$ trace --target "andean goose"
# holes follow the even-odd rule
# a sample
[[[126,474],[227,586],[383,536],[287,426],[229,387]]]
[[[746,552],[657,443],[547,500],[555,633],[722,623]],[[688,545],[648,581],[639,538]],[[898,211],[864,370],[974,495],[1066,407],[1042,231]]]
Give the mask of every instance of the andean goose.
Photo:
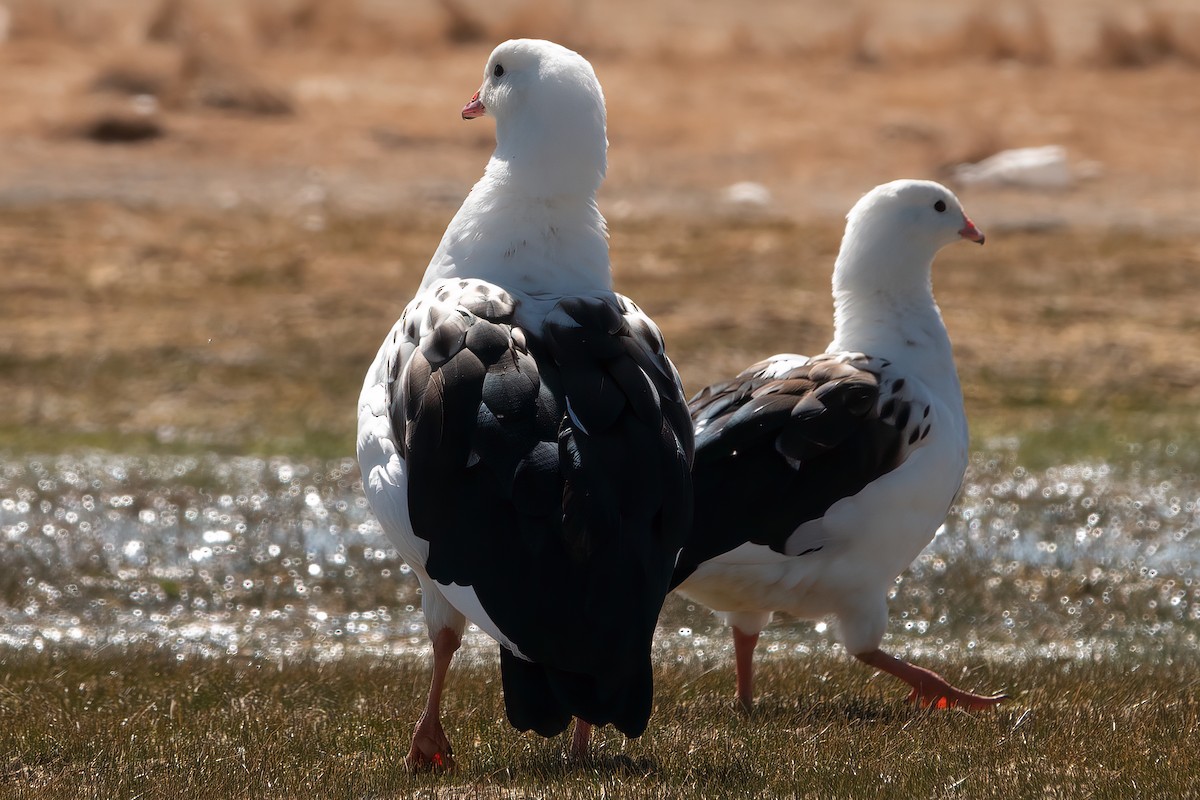
[[[463,109],[462,118],[494,117],[498,144],[483,174],[449,225],[417,291],[386,338],[366,377],[359,403],[358,455],[371,508],[421,583],[424,617],[433,648],[433,674],[427,704],[416,726],[408,759],[411,766],[453,766],[452,749],[439,715],[447,670],[468,619],[499,642],[506,711],[513,726],[551,737],[577,718],[571,754],[585,755],[592,724],[612,724],[631,737],[643,732],[652,703],[651,638],[690,521],[692,430],[678,374],[666,355],[659,329],[633,302],[613,291],[606,228],[595,199],[606,170],[605,103],[591,64],[578,54],[548,41],[514,40],[499,45],[487,60],[482,87]]]
[[[855,657],[912,685],[911,699],[927,705],[983,708],[1004,698],[962,692],[934,673],[879,650],[887,623],[886,595],[895,578],[933,538],[961,484],[968,457],[968,429],[950,341],[932,293],[930,266],[940,248],[962,239],[983,244],[984,238],[949,189],[928,181],[903,180],[882,185],[867,193],[851,210],[833,276],[836,333],[826,353],[813,358],[783,353],[754,365],[730,381],[705,388],[689,404],[696,430],[695,530],[682,554],[676,579],[680,593],[719,612],[734,630],[738,702],[748,711],[752,703],[752,657],[759,634],[776,609],[807,619],[835,616],[840,640]]]

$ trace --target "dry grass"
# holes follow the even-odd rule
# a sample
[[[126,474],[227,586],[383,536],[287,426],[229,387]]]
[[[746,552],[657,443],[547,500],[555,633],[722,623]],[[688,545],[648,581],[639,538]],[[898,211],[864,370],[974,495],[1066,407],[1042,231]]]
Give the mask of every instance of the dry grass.
[[[505,724],[494,665],[454,667],[445,715],[461,766],[452,776],[406,775],[401,761],[427,676],[424,660],[310,662],[282,665],[245,661],[176,660],[168,654],[130,650],[84,656],[5,653],[0,681],[0,708],[8,722],[0,731],[7,798],[192,797],[464,798],[640,796],[725,798],[775,796],[815,797],[1038,798],[1079,797],[1105,798],[1190,796],[1200,760],[1191,742],[1200,734],[1196,671],[1181,664],[1128,664],[1037,661],[1017,665],[972,663],[971,682],[1026,687],[1021,695],[992,714],[925,713],[904,707],[894,686],[870,685],[866,672],[843,658],[770,660],[761,669],[762,700],[752,720],[743,720],[730,708],[728,664],[716,672],[694,666],[658,668],[656,711],[646,735],[631,743],[607,729],[598,735],[598,755],[578,768],[563,763],[564,741],[518,734]]]
[[[451,212],[485,161],[494,136],[489,123],[458,123],[456,112],[475,87],[487,44],[450,48],[437,35],[427,50],[365,57],[317,52],[288,31],[317,30],[321,0],[281,0],[258,7],[274,15],[278,47],[266,47],[237,17],[208,21],[193,0],[143,4],[134,45],[109,50],[12,44],[0,51],[0,133],[22,144],[0,153],[8,207],[0,216],[0,253],[10,278],[0,299],[0,429],[9,442],[93,436],[116,447],[173,426],[196,446],[346,449],[361,370],[415,284]],[[931,65],[864,70],[842,62],[873,60],[880,23],[862,14],[845,23],[850,34],[813,62],[770,53],[763,32],[747,26],[721,30],[718,49],[697,57],[683,35],[671,64],[644,50],[628,56],[600,44],[595,59],[609,98],[613,165],[601,199],[611,222],[619,285],[662,320],[690,389],[730,374],[769,352],[821,348],[829,337],[828,271],[840,233],[838,218],[863,189],[886,178],[933,175],[940,165],[1050,139],[1105,166],[1105,178],[1060,196],[1013,192],[963,198],[990,236],[983,251],[952,248],[939,265],[937,285],[959,352],[975,419],[1006,413],[1132,414],[1147,408],[1180,414],[1197,402],[1198,370],[1185,358],[1195,331],[1195,244],[1170,219],[1193,220],[1195,176],[1190,120],[1200,118],[1191,72],[1176,68],[1118,72],[1064,65],[1056,53],[1052,73],[975,57],[948,71]],[[88,135],[106,137],[105,95],[159,88],[161,138],[118,151],[45,136],[46,118],[73,121],[87,108],[77,97],[88,84],[106,87]],[[762,180],[777,198],[764,215],[735,221],[704,201],[739,180]],[[491,36],[520,4],[491,13],[463,4]],[[199,31],[227,32],[228,52],[192,48]],[[265,120],[245,112],[217,117],[201,100],[261,112],[300,110]],[[54,193],[102,199],[98,206],[40,205]],[[1044,231],[1006,234],[992,223],[996,209],[1013,225]],[[385,213],[358,217],[350,201],[364,196]],[[996,14],[977,24],[1021,27],[1023,18]],[[582,7],[563,2],[543,23]],[[1140,225],[1163,233],[1124,233]],[[435,22],[448,13],[431,2]]]
[[[729,665],[661,667],[659,710],[647,735],[633,744],[604,733],[600,758],[581,770],[562,765],[562,744],[516,734],[505,725],[493,667],[456,666],[447,717],[463,766],[453,777],[408,776],[399,764],[428,674],[420,659],[277,665],[251,660],[208,661],[137,649],[89,654],[6,652],[0,657],[0,745],[3,795],[15,797],[256,797],[769,796],[1072,797],[1187,796],[1199,764],[1185,743],[1199,734],[1193,654],[1158,654],[1142,662],[968,661],[958,678],[973,688],[1012,688],[1018,697],[994,715],[924,714],[903,707],[899,690],[843,658],[773,659],[761,668],[761,713],[747,723],[728,710]],[[173,448],[347,454],[352,450],[353,406],[362,371],[432,253],[448,215],[324,216],[312,227],[303,213],[131,208],[101,204],[9,208],[0,213],[0,260],[7,269],[0,318],[0,450],[73,451],[87,444],[120,451]],[[986,249],[951,248],[940,261],[935,282],[958,347],[976,434],[1044,435],[1074,458],[1130,439],[1129,418],[1157,420],[1177,440],[1193,420],[1200,375],[1185,355],[1195,349],[1198,257],[1194,238],[1080,228],[1037,233],[992,228]],[[612,229],[618,284],[660,320],[691,391],[776,350],[814,350],[829,339],[828,269],[839,237],[838,223],[677,217],[644,219],[617,214]],[[742,87],[769,109],[792,76],[768,59],[761,86],[731,68],[767,45],[750,29],[736,29],[712,63],[681,50],[674,57],[699,80],[672,84],[693,109]],[[664,119],[661,105],[639,106],[637,93],[613,91],[617,170],[680,148],[689,156],[730,144],[703,140],[693,120]],[[812,145],[811,160],[845,163],[869,153],[877,127],[840,155],[817,149],[829,131],[815,126],[808,141],[775,136],[757,119],[729,114],[753,140],[751,167],[803,175],[806,162],[784,156]],[[182,104],[180,141],[261,166],[279,143],[241,119],[196,124]],[[394,156],[462,162],[470,180],[486,152],[489,130],[458,150],[445,149],[431,110],[416,108],[398,130]],[[246,39],[275,49],[356,47],[354,25],[326,40],[316,4],[299,4]],[[876,110],[899,87],[899,103],[921,108],[935,80],[888,83],[871,79],[848,85],[843,72],[830,71],[832,89]],[[878,33],[864,18],[812,62],[879,64]],[[911,138],[888,147],[943,148],[962,130],[935,110],[933,123],[887,122]],[[1023,108],[1067,105],[1005,72]],[[1005,33],[964,67],[973,74],[1015,51]],[[136,93],[146,75],[120,74],[119,54],[109,62],[109,90]],[[646,59],[624,74],[616,60],[603,65],[616,85],[647,84]],[[1147,95],[1132,75],[1106,76],[1099,89]],[[995,110],[973,123],[997,136],[984,150],[1022,134],[993,126]],[[1067,71],[1080,104],[1095,105],[1089,76]],[[182,58],[189,34],[164,32],[160,46]],[[1051,599],[1080,591],[1065,579],[1046,588]],[[159,75],[182,83],[182,67],[168,60]],[[476,78],[479,52],[470,50],[462,74]],[[344,140],[320,130],[306,134],[323,145]],[[280,73],[275,65],[256,80],[270,86]],[[1079,116],[1088,132],[1108,128]]]
[[[90,91],[130,95],[147,95],[159,98],[170,98],[179,93],[179,82],[182,64],[182,54],[148,48],[140,48],[121,52],[109,57],[99,68],[89,87]]]
[[[289,169],[325,170],[346,185],[368,174],[426,192],[379,215],[340,214],[324,201],[154,208],[149,193],[132,204],[9,204],[0,210],[0,396],[0,452],[220,450],[347,456],[352,450],[353,407],[366,363],[418,280],[451,211],[421,212],[427,198],[459,197],[487,156],[489,127],[457,139],[445,129],[446,97],[465,100],[491,41],[518,32],[565,38],[582,27],[611,101],[614,170],[602,201],[611,216],[617,283],[660,322],[690,391],[772,351],[820,349],[829,338],[828,271],[839,239],[842,200],[881,178],[925,173],[950,158],[1054,138],[1113,169],[1104,202],[1124,207],[1131,176],[1168,174],[1170,186],[1190,187],[1193,36],[1186,15],[1161,12],[1124,52],[1152,52],[1149,70],[1098,70],[1091,40],[1086,64],[1061,46],[1061,20],[988,11],[964,19],[978,47],[940,39],[914,42],[864,12],[785,46],[760,27],[727,25],[707,39],[688,28],[612,29],[584,4],[434,4],[400,21],[378,3],[295,0],[229,5],[188,0],[98,5],[60,0],[10,0],[13,42],[2,51],[3,132],[20,140],[3,171],[42,154],[46,186],[65,174],[75,187],[141,173],[202,192],[211,172],[239,189]],[[761,712],[747,723],[728,711],[729,665],[661,667],[659,710],[646,737],[633,743],[604,734],[600,759],[582,770],[563,767],[560,742],[518,735],[505,725],[493,667],[457,665],[447,718],[463,761],[454,777],[406,776],[399,762],[428,677],[423,660],[274,664],[248,660],[204,661],[151,650],[96,653],[0,653],[0,794],[15,797],[292,797],[733,796],[1074,797],[1188,796],[1196,771],[1197,679],[1192,653],[1158,653],[1144,661],[968,661],[955,677],[973,688],[1015,688],[1016,700],[992,715],[915,713],[898,702],[903,692],[843,658],[771,659],[760,672]],[[1200,369],[1194,362],[1200,257],[1194,236],[1091,225],[1008,231],[973,211],[990,236],[986,248],[951,247],[939,261],[934,282],[958,350],[975,435],[1044,440],[1049,464],[1124,449],[1157,425],[1166,441],[1195,442]],[[93,81],[106,93],[156,95],[167,109],[170,135],[141,148],[115,172],[95,172],[114,152],[75,141],[45,145],[27,130]],[[687,199],[759,175],[829,202],[832,212],[741,218],[612,211],[650,186]],[[276,101],[311,77],[353,88],[346,102],[318,98],[309,113],[265,121],[199,109],[203,80],[266,88]],[[1042,222],[1045,199],[1022,194],[1006,201]],[[1047,602],[1082,591],[1073,576],[1046,585]],[[216,36],[229,52],[202,54],[195,42]],[[234,103],[250,110],[273,104],[250,92]],[[368,132],[386,129],[386,158]],[[16,574],[4,586],[29,593]]]
[[[8,38],[12,40],[55,41],[65,40],[77,43],[92,44],[118,39],[123,33],[124,23],[128,15],[124,13],[114,13],[113,9],[97,3],[80,3],[69,0],[6,0],[5,5],[8,12]]]
[[[188,43],[220,31],[220,41],[271,49],[317,49],[341,53],[379,53],[400,48],[427,50],[443,46],[488,43],[516,36],[546,37],[598,52],[629,53],[632,46],[618,30],[597,26],[597,16],[606,13],[578,0],[539,2],[529,0],[487,4],[465,0],[439,0],[391,6],[352,0],[269,0],[248,4],[219,0],[142,0],[125,4],[55,0],[10,0],[10,37],[15,40],[66,40],[91,44],[142,41]],[[1015,2],[951,7],[946,12],[962,19],[947,32],[925,33],[893,30],[879,12],[886,6],[868,5],[830,29],[827,25],[805,35],[805,25],[781,38],[779,25],[731,23],[723,37],[688,37],[667,29],[656,34],[647,49],[677,57],[711,52],[715,42],[723,40],[726,51],[746,55],[784,52],[810,60],[834,60],[861,66],[952,63],[979,59],[1041,65],[1064,61],[1056,40],[1066,36],[1061,16],[1052,24],[1044,4]],[[1167,60],[1200,65],[1200,23],[1195,14],[1151,6],[1133,13],[1104,12],[1099,25],[1088,29],[1093,42],[1081,50],[1083,61],[1115,67],[1140,67]],[[647,48],[644,29],[637,36],[638,47]]]
[[[0,298],[0,390],[8,400],[0,411],[0,428],[11,443],[104,434],[129,444],[170,426],[185,441],[236,449],[332,447],[332,455],[351,451],[353,408],[364,368],[419,279],[445,219],[328,218],[324,230],[305,230],[303,217],[123,210],[103,205],[0,212],[0,257],[8,266],[7,290]],[[1190,350],[1196,329],[1195,242],[1116,232],[1007,233],[991,229],[986,248],[952,247],[939,259],[935,283],[956,346],[970,408],[978,432],[1066,413],[1112,424],[1125,414],[1185,415],[1200,401],[1200,365],[1177,356]],[[829,268],[840,238],[839,227],[737,219],[718,226],[706,221],[659,220],[614,224],[613,243],[618,286],[640,302],[661,324],[690,392],[775,351],[816,351],[830,336]]]
[[[136,50],[126,51],[112,57],[99,70],[88,86],[92,91],[155,97],[163,107],[175,111],[200,108],[213,108],[250,115],[279,116],[293,113],[295,104],[288,89],[261,79],[248,61],[226,48],[213,48],[196,39],[177,53]]]
[[[1175,60],[1194,66],[1200,66],[1200,16],[1193,14],[1172,15],[1162,11],[1150,9],[1138,17],[1109,15],[1102,18],[1098,31],[1094,58],[1097,63],[1110,68],[1145,68],[1159,63]]]
[[[194,102],[202,106],[257,115],[286,115],[293,113],[294,105],[288,90],[263,82],[246,63],[230,55],[226,49],[216,49],[197,43],[185,49],[181,76],[186,87],[185,94]]]
[[[860,12],[844,25],[796,46],[790,54],[814,62],[842,62],[863,67],[872,67],[880,65],[884,58],[872,19],[868,13]]]
[[[330,52],[369,54],[379,53],[426,35],[436,38],[436,32],[424,25],[381,12],[378,7],[357,0],[335,3],[324,0],[294,0],[294,2],[258,2],[243,9],[249,34],[260,46],[268,49],[319,50]]]
[[[1010,24],[1000,17],[992,7],[980,7],[970,13],[963,24],[961,39],[967,44],[964,55],[972,54],[990,61],[1014,61],[1037,66],[1045,66],[1055,61],[1055,48],[1048,21],[1040,6],[1029,4],[1024,9],[1022,24]]]
[[[141,43],[121,48],[107,56],[88,86],[94,91],[154,96],[163,106],[173,110],[204,107],[255,115],[285,115],[293,112],[294,104],[288,89],[265,81],[254,66],[252,40],[239,22],[222,16],[190,0],[163,0],[144,23]]]
[[[439,0],[439,5],[445,16],[443,34],[448,42],[456,44],[474,43],[486,40],[488,33],[486,25],[460,2],[456,0]]]
[[[36,41],[20,34],[0,52],[0,135],[52,130],[73,121],[84,88],[153,94],[160,102],[164,148],[146,150],[146,169],[211,159],[253,185],[259,169],[341,167],[378,177],[372,160],[394,164],[393,185],[406,185],[469,162],[439,146],[456,140],[446,123],[478,83],[479,63],[494,40],[518,32],[553,36],[580,45],[595,62],[611,101],[614,180],[633,173],[648,185],[694,196],[702,179],[722,187],[741,180],[763,180],[783,202],[815,196],[812,186],[833,187],[839,205],[875,182],[900,175],[935,176],[943,165],[985,156],[1001,148],[1052,143],[1066,145],[1073,160],[1100,162],[1112,180],[1102,190],[1115,197],[1131,196],[1125,181],[1184,194],[1179,178],[1190,180],[1191,73],[1179,56],[1152,70],[1100,70],[1064,45],[1063,17],[1019,5],[949,13],[928,37],[915,38],[874,13],[828,14],[788,40],[774,33],[790,26],[785,8],[772,10],[770,27],[753,18],[720,28],[717,18],[698,37],[650,26],[632,31],[626,18],[604,19],[586,2],[480,4],[463,0],[446,7],[428,0],[401,17],[379,2],[334,6],[326,0],[273,0],[227,7],[229,0],[132,0],[111,42],[71,46],[69,30]],[[384,159],[363,144],[361,130],[394,129],[397,141],[424,143]],[[0,159],[0,172],[10,174],[42,155],[36,149]],[[1176,51],[1182,52],[1187,15],[1171,12]],[[470,44],[453,44],[444,29],[469,26]],[[235,117],[268,117],[258,130],[228,124]],[[491,139],[487,121],[472,126],[473,142]],[[1190,217],[1191,196],[1171,201]],[[235,112],[216,124],[212,110]],[[1106,198],[1103,213],[1111,215],[1116,204]]]
[[[1065,198],[1009,197],[1004,200],[1027,217],[1047,216],[1101,226],[1114,223],[1127,198],[1136,198],[1135,225],[1165,210],[1191,223],[1195,176],[1189,121],[1199,114],[1189,70],[1173,65],[1147,70],[1103,70],[1064,65],[1064,56],[1045,69],[975,57],[951,69],[884,62],[880,69],[862,69],[844,61],[874,59],[874,38],[843,42],[845,55],[813,57],[732,52],[767,46],[760,31],[723,30],[721,48],[704,56],[689,53],[685,36],[670,61],[645,50],[630,54],[588,50],[606,87],[611,114],[612,166],[605,197],[647,202],[651,213],[683,213],[737,181],[762,181],[777,198],[770,211],[798,218],[839,215],[868,186],[898,176],[936,176],[941,165],[992,154],[999,148],[1053,143],[1066,146],[1073,162],[1096,161],[1104,166],[1105,179]],[[462,190],[477,176],[494,132],[489,122],[459,123],[456,111],[479,83],[479,65],[489,45],[359,55],[283,47],[189,51],[190,77],[183,78],[184,46],[168,42],[99,50],[14,43],[0,50],[0,135],[31,139],[29,146],[0,153],[0,174],[44,173],[33,194],[55,182],[76,187],[75,196],[119,196],[126,177],[157,173],[156,186],[181,194],[169,175],[193,168],[212,178],[191,186],[200,202],[210,202],[211,186],[227,184],[249,196],[276,176],[321,170],[332,196],[360,190],[420,208],[424,187],[442,183],[435,197]],[[53,152],[36,139],[57,119],[71,118],[82,90],[94,83],[130,90],[163,86],[160,102],[169,134],[101,187],[88,185],[95,173],[108,173],[98,154]],[[247,112],[216,117],[191,90],[200,79],[213,88],[207,99],[269,110],[290,104],[296,113],[255,122]],[[385,153],[370,141],[371,130],[395,133],[375,140],[406,143]],[[289,197],[266,196],[259,205],[280,209]]]
[[[166,130],[159,115],[152,109],[143,109],[131,104],[107,104],[106,108],[100,109],[89,115],[74,126],[68,126],[68,132],[101,144],[125,144],[148,141],[165,135]]]
[[[1042,7],[1027,3],[1015,13],[1004,13],[1013,10],[993,5],[979,5],[966,12],[961,22],[948,33],[915,39],[895,41],[886,46],[879,60],[894,64],[941,65],[971,60],[1000,63],[1009,62],[1041,67],[1053,64],[1058,57],[1052,29]]]

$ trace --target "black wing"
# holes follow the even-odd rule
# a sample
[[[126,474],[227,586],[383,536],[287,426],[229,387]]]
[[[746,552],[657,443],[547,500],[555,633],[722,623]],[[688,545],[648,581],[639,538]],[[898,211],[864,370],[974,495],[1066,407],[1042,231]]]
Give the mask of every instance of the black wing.
[[[889,407],[881,387],[881,372],[887,362],[830,356],[761,362],[729,382],[707,387],[693,398],[689,407],[698,432],[694,472],[695,524],[676,571],[673,586],[682,582],[703,562],[750,541],[783,553],[788,537],[803,523],[821,517],[837,500],[857,493],[871,481],[899,465],[904,457],[907,417],[897,426],[897,400]]]
[[[661,339],[636,308],[617,297],[564,299],[550,312],[541,331],[524,330],[516,324],[517,302],[492,285],[465,281],[427,312],[419,345],[397,384],[392,413],[394,429],[401,431],[408,478],[408,510],[415,534],[430,543],[425,569],[438,583],[470,586],[489,617],[526,659],[501,651],[506,701],[513,725],[550,735],[563,729],[573,715],[597,724],[612,723],[630,736],[643,731],[651,706],[650,646],[656,620],[691,519],[690,466],[693,433],[676,374],[662,352]]]

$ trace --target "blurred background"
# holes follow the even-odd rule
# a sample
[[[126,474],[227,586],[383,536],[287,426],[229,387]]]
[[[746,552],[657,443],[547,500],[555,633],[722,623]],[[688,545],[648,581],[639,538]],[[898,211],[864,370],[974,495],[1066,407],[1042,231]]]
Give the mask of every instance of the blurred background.
[[[663,323],[690,392],[776,350],[815,352],[829,339],[828,275],[845,211],[869,187],[901,176],[950,182],[990,240],[983,252],[948,251],[935,279],[975,408],[1096,411],[1196,404],[1200,359],[1189,359],[1197,324],[1195,274],[1200,264],[1200,161],[1195,148],[1200,111],[1200,11],[1185,0],[1137,4],[1084,0],[974,4],[939,0],[761,3],[413,0],[2,0],[0,15],[0,256],[5,276],[0,321],[0,435],[31,444],[85,438],[123,451],[133,442],[350,453],[356,385],[381,336],[407,300],[446,222],[480,173],[494,141],[491,122],[458,119],[494,43],[518,35],[552,38],[580,50],[595,63],[609,101],[610,172],[600,200],[611,225],[617,282]]]
[[[1200,111],[1200,12],[1185,0],[1137,4],[1084,0],[971,4],[947,0],[880,2],[589,2],[585,0],[256,0],[4,0],[0,6],[0,387],[0,437],[37,448],[84,439],[122,451],[134,443],[349,454],[359,376],[415,285],[448,218],[479,175],[494,142],[491,122],[458,119],[493,45],[511,36],[551,37],[588,55],[604,84],[610,109],[611,169],[600,202],[612,226],[617,284],[661,319],[690,392],[776,350],[816,351],[829,340],[828,275],[845,211],[869,187],[902,176],[949,181],[990,240],[982,253],[953,247],[936,279],[974,408],[1099,410],[1195,405],[1200,359],[1187,359],[1198,323],[1194,274],[1200,263],[1200,161],[1194,146]]]
[[[313,647],[421,645],[414,584],[364,508],[353,456],[357,390],[379,343],[412,294],[447,222],[483,168],[494,142],[491,121],[459,119],[493,46],[510,36],[550,37],[592,60],[609,100],[610,171],[599,201],[610,223],[616,284],[660,322],[689,394],[774,352],[820,352],[832,336],[829,278],[845,212],[871,186],[903,176],[947,181],[988,237],[986,247],[950,246],[935,264],[934,285],[956,349],[974,436],[972,473],[946,529],[898,589],[891,635],[932,651],[1034,645],[1044,654],[1196,649],[1200,612],[1196,567],[1200,298],[1200,11],[1192,0],[1051,0],[1047,2],[607,0],[0,0],[0,415],[1,639],[19,647],[139,640],[280,656]]]

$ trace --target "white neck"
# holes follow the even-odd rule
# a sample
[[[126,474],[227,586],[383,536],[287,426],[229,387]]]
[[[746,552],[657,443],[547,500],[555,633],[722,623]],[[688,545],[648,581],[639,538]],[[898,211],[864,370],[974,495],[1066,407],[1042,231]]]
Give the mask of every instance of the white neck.
[[[494,155],[483,177],[476,184],[449,225],[423,279],[421,290],[442,278],[477,278],[523,294],[548,296],[612,290],[606,225],[596,203],[594,186],[583,192],[550,194],[531,190],[531,183],[514,180],[508,163]]]
[[[449,226],[425,274],[421,289],[441,278],[475,278],[489,281],[507,290],[544,297],[612,290],[606,224],[596,204],[596,195],[607,169],[607,146],[604,104],[597,84],[593,91],[558,92],[554,103],[527,103],[520,115],[501,114],[496,117],[497,146],[481,179],[477,182]]]
[[[902,237],[883,235],[864,237],[852,236],[854,229],[852,225],[848,230],[834,269],[833,290],[835,313],[835,331],[829,351],[854,351],[889,360],[899,368],[919,378],[943,398],[961,403],[961,389],[954,363],[950,340],[932,292],[930,274],[935,251]]]

